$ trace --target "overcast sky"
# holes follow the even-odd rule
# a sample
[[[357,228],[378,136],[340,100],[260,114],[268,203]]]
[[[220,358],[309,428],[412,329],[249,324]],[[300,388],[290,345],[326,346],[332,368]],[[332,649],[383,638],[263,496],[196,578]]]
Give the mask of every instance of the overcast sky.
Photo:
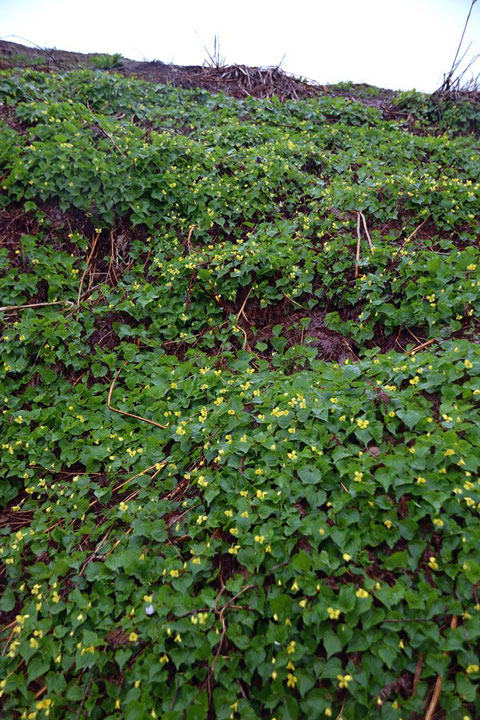
[[[159,60],[181,64],[202,64],[207,57],[201,41],[213,53],[213,36],[219,35],[221,56],[228,62],[252,65],[276,65],[284,58],[282,67],[287,71],[325,83],[344,81],[364,82],[388,88],[433,91],[441,82],[443,73],[450,68],[470,5],[470,0],[289,0],[180,0],[9,0],[0,0],[0,37],[15,42],[24,42],[11,35],[19,35],[42,47],[89,52],[119,53],[134,59]],[[480,1],[474,6],[464,45],[472,43],[468,56],[480,53]],[[480,73],[480,60],[474,66],[475,73]]]

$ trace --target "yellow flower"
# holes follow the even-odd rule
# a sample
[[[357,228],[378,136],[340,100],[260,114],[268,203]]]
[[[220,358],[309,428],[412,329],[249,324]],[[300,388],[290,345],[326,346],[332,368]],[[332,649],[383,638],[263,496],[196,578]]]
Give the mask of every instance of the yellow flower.
[[[343,555],[342,556],[344,561],[349,562],[352,558],[352,556],[351,555],[347,553],[343,553]]]
[[[293,654],[295,651],[296,646],[296,642],[292,640],[287,647],[287,653],[289,654]]]
[[[358,471],[355,471],[354,474],[354,480],[355,482],[359,482],[362,481],[363,475],[363,473]]]
[[[467,358],[464,362],[464,365],[466,369],[470,369],[474,366],[473,365]]]
[[[138,635],[137,633],[132,631],[129,636],[129,641],[132,642],[136,642],[138,639]]]
[[[369,593],[364,589],[363,588],[359,588],[356,592],[356,596],[359,598],[365,598],[369,597]]]
[[[341,612],[339,609],[335,609],[331,607],[327,607],[327,612],[329,616],[329,618],[333,620],[337,620],[339,617]]]
[[[419,380],[420,379],[418,375],[413,378],[409,380],[409,383],[413,385],[414,385],[418,384]]]
[[[365,419],[363,420],[359,418],[356,422],[358,426],[362,429],[364,429],[369,425],[369,421]]]
[[[296,687],[298,681],[297,680],[296,676],[291,673],[287,673],[287,687],[294,688]]]
[[[37,710],[46,710],[45,715],[48,717],[50,713],[50,708],[53,703],[52,699],[46,698],[42,699],[44,700],[37,701],[36,706]]]
[[[352,675],[346,674],[348,675],[342,675],[340,674],[336,676],[339,682],[338,687],[341,688],[348,688],[348,683],[352,681],[353,679]]]
[[[479,673],[480,672],[480,668],[479,665],[475,664],[471,664],[467,666],[466,671],[467,674]]]
[[[388,528],[386,529],[391,529],[393,525],[392,521],[388,519],[384,521],[384,525]]]

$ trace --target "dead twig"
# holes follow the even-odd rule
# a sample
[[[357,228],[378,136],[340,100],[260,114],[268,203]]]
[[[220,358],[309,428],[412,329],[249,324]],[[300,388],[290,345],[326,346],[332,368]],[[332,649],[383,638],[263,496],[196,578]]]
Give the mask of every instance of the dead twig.
[[[166,429],[167,426],[162,425],[154,421],[141,416],[118,409],[113,406],[111,400],[114,388],[120,374],[123,369],[128,362],[127,360],[120,368],[115,375],[110,386],[107,398],[107,405],[108,409],[119,414],[139,420],[163,429]]]
[[[441,691],[443,683],[443,679],[441,675],[437,675],[432,697],[429,704],[424,720],[432,720],[437,706]],[[450,628],[453,629],[457,627],[458,621],[458,617],[454,614],[451,621]]]
[[[18,310],[28,308],[33,308],[58,305],[64,304],[70,306],[74,306],[74,302],[67,300],[59,300],[61,301],[47,302],[35,303],[29,304],[8,306],[4,306],[0,307],[0,312],[4,312]]]
[[[196,225],[192,225],[189,229],[188,235],[185,241],[185,245],[187,250],[187,254],[191,253],[192,247],[191,242],[191,238],[194,228],[195,230]]]
[[[343,711],[346,703],[346,697],[343,701],[342,705],[338,714],[336,720],[341,720]]]
[[[82,567],[78,575],[81,576],[85,570],[88,564],[97,557],[99,551],[108,538],[112,530],[111,527],[99,543],[98,543],[93,552],[83,563]]]
[[[75,720],[78,720],[81,711],[86,699],[87,699],[94,677],[92,674],[87,684],[86,689],[81,702],[78,708],[75,718]]]
[[[236,318],[236,322],[238,325],[239,320],[242,315],[248,323],[250,322],[244,311],[244,309],[248,300],[250,294],[252,290],[252,286],[248,292],[237,315]]]
[[[168,463],[165,461],[161,463],[156,463],[142,471],[128,478],[124,481],[118,485],[113,488],[112,493],[117,492],[132,480],[143,475],[145,475],[151,470],[156,468],[156,472],[151,476],[152,481],[160,471]]]
[[[408,243],[414,236],[423,226],[427,221],[429,219],[427,218],[415,228],[405,241],[405,243]]]
[[[6,641],[2,651],[1,653],[2,657],[6,652],[9,646],[13,636],[15,633],[16,626],[16,622],[15,622],[13,627]]]
[[[224,613],[234,602],[237,598],[249,590],[255,587],[252,585],[248,585],[243,588],[233,597],[218,610],[218,602],[225,589],[224,585],[217,596],[214,607],[214,611],[218,616],[222,626],[222,630],[220,640],[213,660],[208,672],[207,683],[210,696],[211,697],[213,689],[213,678],[214,670],[222,649],[227,629]]]
[[[462,47],[465,34],[473,8],[477,1],[478,0],[471,0],[471,4],[469,10],[459,43],[456,52],[451,68],[444,76],[442,84],[435,94],[439,94],[443,92],[448,92],[455,85],[455,81],[453,79],[454,75],[462,61],[466,53],[457,61],[458,56]],[[461,78],[464,73],[459,76]]]
[[[427,347],[436,342],[438,341],[434,338],[424,342],[407,352],[407,355],[411,355]]]
[[[121,538],[116,541],[112,547],[105,555],[105,557],[108,557],[111,553],[115,552],[114,551],[122,541],[125,538]],[[125,537],[129,536],[133,530],[132,526],[125,532]]]
[[[362,220],[363,225],[367,238],[369,245],[369,247],[372,253],[374,252],[373,247],[372,241],[369,233],[365,217],[362,212],[359,211],[359,214]]]
[[[357,213],[357,245],[356,249],[355,268],[355,280],[358,276],[358,271],[360,256],[361,239],[360,226],[360,213]]]
[[[83,273],[80,281],[79,288],[77,296],[77,309],[80,305],[80,303],[82,296],[82,291],[84,280],[87,274],[90,270],[90,262],[92,258],[94,252],[99,239],[100,233],[97,233],[94,237],[91,249],[89,253],[86,258],[87,266]]]
[[[423,657],[424,657],[422,652],[419,652],[415,673],[413,684],[412,696],[416,694],[417,688],[421,673],[423,665]]]
[[[100,130],[110,141],[116,150],[125,158],[127,158],[127,156],[119,147],[116,143],[112,136],[106,131],[100,125],[97,120],[96,124],[97,126]]]
[[[115,283],[118,283],[118,278],[115,269],[115,265],[117,261],[115,250],[114,235],[113,228],[110,232],[110,257],[109,264],[107,272],[107,278],[113,277]]]

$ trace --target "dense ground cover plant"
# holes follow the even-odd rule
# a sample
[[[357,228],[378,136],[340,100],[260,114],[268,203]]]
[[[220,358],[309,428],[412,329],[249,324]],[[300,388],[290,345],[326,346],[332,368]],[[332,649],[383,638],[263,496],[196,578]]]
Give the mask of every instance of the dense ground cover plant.
[[[2,229],[0,250],[2,439],[1,534],[1,700],[3,716],[14,718],[276,718],[423,718],[439,675],[443,681],[435,718],[479,717],[480,531],[479,158],[474,136],[413,135],[375,109],[335,97],[292,102],[237,100],[199,90],[181,90],[84,70],[58,75],[30,70],[0,74],[0,92],[5,109],[0,148]]]

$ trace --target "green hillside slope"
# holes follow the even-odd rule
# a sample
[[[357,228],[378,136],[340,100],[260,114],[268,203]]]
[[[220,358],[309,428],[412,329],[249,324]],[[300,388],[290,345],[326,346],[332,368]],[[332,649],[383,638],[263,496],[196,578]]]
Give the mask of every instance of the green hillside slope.
[[[413,93],[397,97],[398,120],[388,120],[379,108],[328,96],[286,101],[232,98],[87,71],[58,74],[29,70],[0,72],[0,291],[2,416],[0,662],[2,717],[58,720],[237,719],[449,720],[480,719],[480,476],[480,173],[478,105],[449,102],[440,116],[431,100]]]

